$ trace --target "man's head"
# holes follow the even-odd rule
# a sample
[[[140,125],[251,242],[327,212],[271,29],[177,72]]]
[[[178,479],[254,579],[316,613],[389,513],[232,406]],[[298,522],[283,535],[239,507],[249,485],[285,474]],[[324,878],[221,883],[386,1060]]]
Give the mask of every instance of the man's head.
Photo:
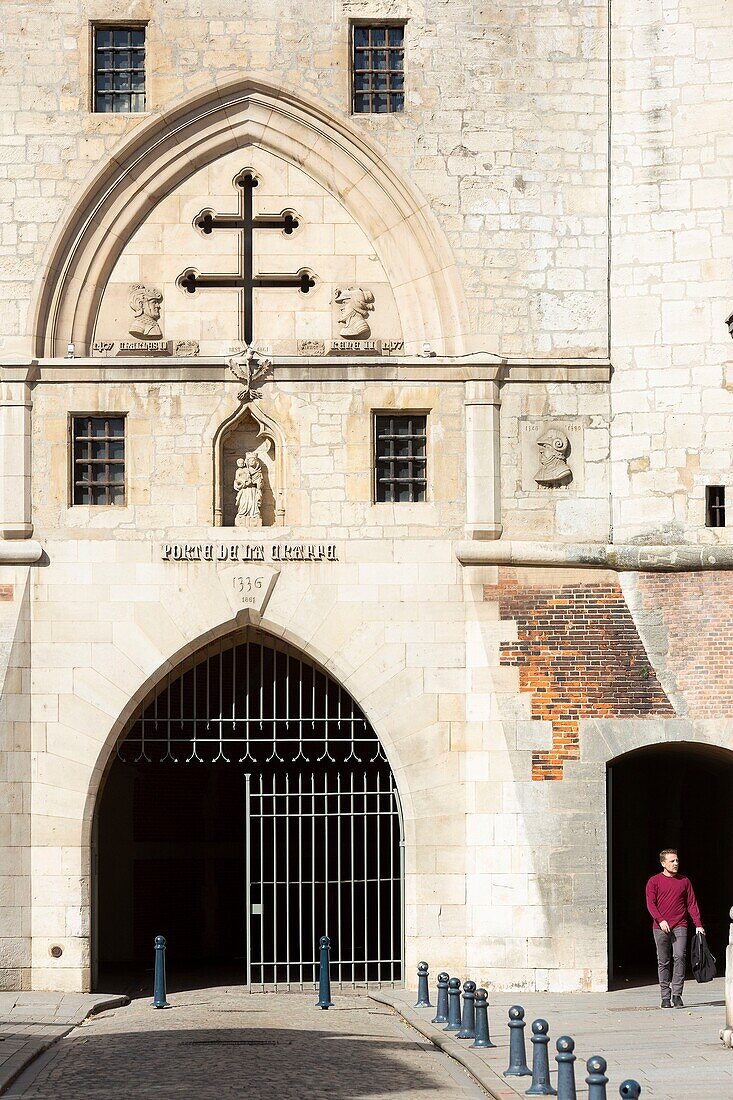
[[[677,873],[679,866],[679,859],[677,850],[673,849],[664,849],[659,853],[659,857],[663,870],[672,875]]]

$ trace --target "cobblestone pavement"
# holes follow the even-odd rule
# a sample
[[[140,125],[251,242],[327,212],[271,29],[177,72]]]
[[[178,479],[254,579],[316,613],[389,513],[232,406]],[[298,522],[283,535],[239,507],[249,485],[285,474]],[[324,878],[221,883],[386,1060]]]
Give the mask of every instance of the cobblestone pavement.
[[[402,1097],[426,1100],[486,1097],[463,1070],[400,1020],[392,1010],[358,994],[339,994],[336,1006],[326,1012],[315,1008],[313,994],[247,994],[238,989],[224,988],[172,994],[170,1009],[155,1011],[148,997],[91,1019],[60,1041],[20,1077],[5,1095],[50,1100],[79,1100],[83,1098],[186,1098],[221,1100],[237,1097],[273,1100],[398,1100]]]

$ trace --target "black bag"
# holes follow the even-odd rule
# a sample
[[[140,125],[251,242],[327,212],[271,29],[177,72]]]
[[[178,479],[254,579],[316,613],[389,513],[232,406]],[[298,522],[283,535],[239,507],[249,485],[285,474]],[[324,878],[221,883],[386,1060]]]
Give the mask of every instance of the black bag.
[[[699,983],[711,982],[716,976],[716,959],[711,953],[704,933],[696,932],[692,940],[691,949],[691,966],[695,980]]]

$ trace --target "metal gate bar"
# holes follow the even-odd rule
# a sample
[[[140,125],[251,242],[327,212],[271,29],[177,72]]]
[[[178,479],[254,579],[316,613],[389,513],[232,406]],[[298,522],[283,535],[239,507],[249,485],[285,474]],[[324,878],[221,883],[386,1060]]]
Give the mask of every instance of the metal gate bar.
[[[317,939],[324,932],[332,938],[332,957],[337,981],[347,984],[400,981],[402,974],[402,885],[397,794],[392,778],[363,772],[357,783],[352,772],[345,790],[338,775],[335,787],[327,772],[299,776],[296,790],[287,775],[251,776],[248,791],[248,902],[250,941],[248,981],[251,987],[311,984],[318,980]],[[310,877],[304,877],[303,853],[311,846]],[[290,868],[297,862],[298,877],[291,877]],[[348,907],[350,919],[344,926],[343,914]],[[351,840],[348,846],[343,843],[346,829]]]

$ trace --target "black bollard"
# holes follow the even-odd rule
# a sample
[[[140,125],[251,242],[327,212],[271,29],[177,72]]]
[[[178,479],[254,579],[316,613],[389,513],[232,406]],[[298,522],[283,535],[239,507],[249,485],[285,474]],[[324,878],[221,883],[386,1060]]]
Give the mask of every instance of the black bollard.
[[[461,1027],[456,1037],[459,1039],[475,1039],[475,999],[476,983],[468,979],[463,985],[463,1010],[462,1014]]]
[[[526,1053],[524,1036],[525,1020],[524,1021],[525,1011],[522,1006],[514,1005],[509,1010],[510,1046],[509,1063],[508,1068],[504,1072],[504,1076],[528,1076],[532,1073],[526,1062]]]
[[[155,954],[154,981],[153,1006],[157,1009],[162,1009],[170,1007],[166,997],[166,975],[165,960],[166,940],[164,936],[157,935],[154,942]]]
[[[568,1036],[561,1036],[556,1043],[556,1061],[558,1065],[557,1076],[557,1088],[558,1100],[577,1100],[574,1065],[576,1058],[574,1054],[574,1040]]]
[[[418,964],[417,972],[418,974],[418,985],[417,1000],[414,1007],[427,1008],[432,1007],[429,998],[428,978],[429,968],[428,963],[423,961]]]
[[[475,1039],[472,1044],[472,1048],[492,1048],[495,1046],[490,1038],[488,1012],[488,995],[487,990],[483,988],[478,988],[475,993]]]
[[[431,1023],[448,1023],[448,989],[449,975],[445,972],[439,972],[437,980],[437,999],[436,1014]]]
[[[606,1087],[608,1080],[605,1074],[607,1066],[606,1060],[600,1056],[594,1056],[587,1060],[586,1066],[588,1074],[585,1080],[589,1087],[588,1094],[588,1100],[606,1100]]]
[[[551,1086],[550,1077],[548,1047],[549,1039],[548,1034],[549,1026],[546,1020],[538,1019],[532,1023],[533,1064],[532,1069],[532,1081],[530,1086],[526,1091],[525,1095],[557,1095],[557,1091]]]
[[[320,950],[319,981],[319,1000],[315,1006],[325,1010],[334,1005],[331,999],[330,972],[330,938],[325,935],[320,938],[319,944]]]
[[[623,1082],[619,1088],[619,1095],[625,1100],[638,1100],[642,1090],[640,1085],[635,1081],[630,1079]]]
[[[461,982],[459,978],[453,977],[449,979],[448,988],[448,1024],[443,1030],[447,1032],[456,1032],[460,1031],[461,1025],[460,991],[461,987]]]

